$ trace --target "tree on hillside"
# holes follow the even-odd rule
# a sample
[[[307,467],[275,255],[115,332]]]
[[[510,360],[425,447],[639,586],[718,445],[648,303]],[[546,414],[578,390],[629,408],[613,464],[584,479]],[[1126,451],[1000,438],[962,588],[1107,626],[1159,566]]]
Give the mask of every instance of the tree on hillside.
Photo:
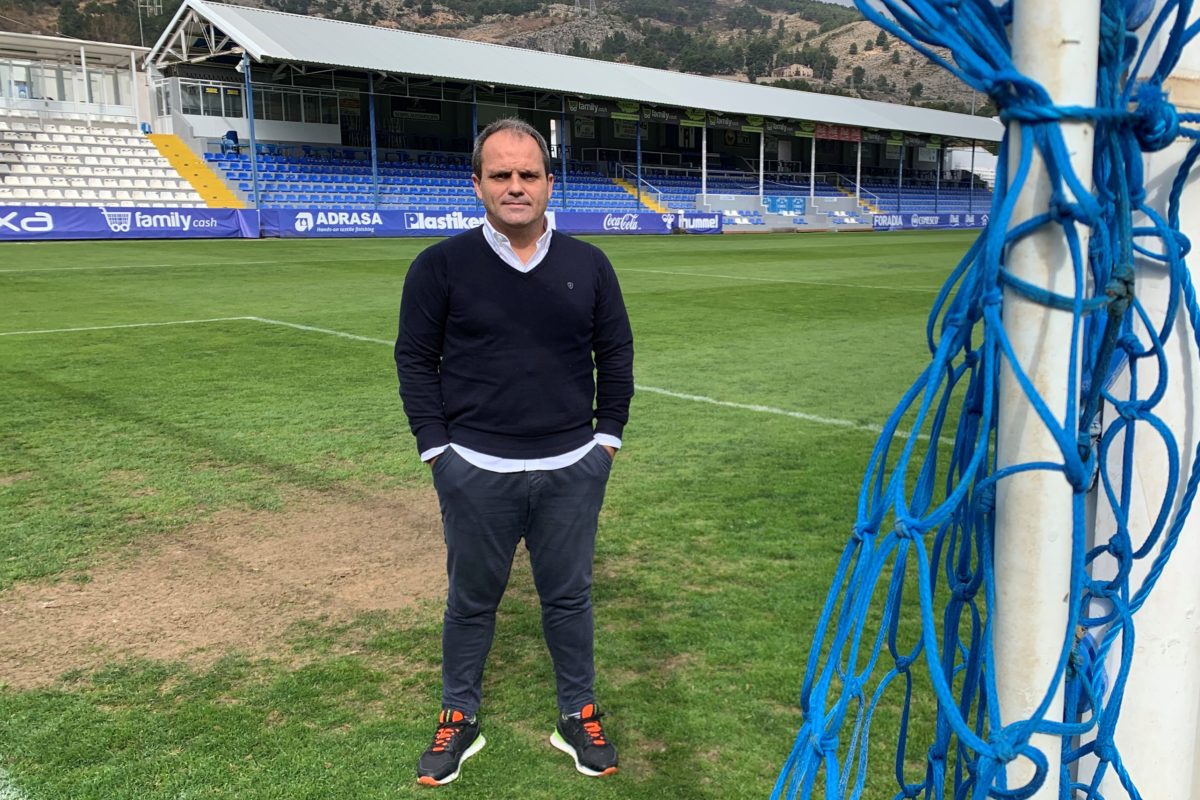
[[[858,55],[858,48],[856,43],[851,43],[848,52],[851,55]]]

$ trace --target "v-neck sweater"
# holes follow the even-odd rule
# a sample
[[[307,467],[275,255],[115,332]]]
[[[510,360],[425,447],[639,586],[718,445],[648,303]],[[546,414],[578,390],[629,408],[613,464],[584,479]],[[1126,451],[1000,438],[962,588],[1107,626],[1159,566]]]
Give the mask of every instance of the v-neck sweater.
[[[405,281],[395,353],[400,393],[419,452],[450,443],[504,458],[538,458],[556,455],[586,444],[596,432],[621,437],[634,387],[632,334],[616,274],[606,256],[596,247],[555,231],[544,260],[526,274],[511,268],[493,251],[478,228],[441,241],[422,252],[411,265]]]

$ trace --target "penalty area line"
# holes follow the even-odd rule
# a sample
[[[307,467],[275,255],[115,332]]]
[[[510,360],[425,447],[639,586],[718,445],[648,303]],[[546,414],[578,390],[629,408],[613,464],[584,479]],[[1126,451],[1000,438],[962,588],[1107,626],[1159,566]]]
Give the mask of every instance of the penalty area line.
[[[756,404],[749,404],[720,400],[704,396],[677,392],[657,387],[635,384],[635,390],[693,402],[698,402],[728,408],[752,412],[778,415],[826,426],[838,427],[876,434],[882,433],[883,427],[878,425],[867,425],[847,420],[832,418]],[[304,331],[320,333],[354,340],[391,346],[395,342],[320,327],[258,317],[248,317],[248,319],[267,324],[282,326]],[[897,431],[897,437],[904,439],[910,438],[911,432]],[[918,440],[928,440],[928,436],[923,434],[918,436]],[[942,438],[943,443],[954,443]]]
[[[248,321],[337,337],[357,341],[390,346],[395,345],[392,340],[369,337],[338,330],[256,316],[237,316],[216,318],[50,329],[0,332],[0,337],[13,336],[172,326],[239,321]],[[675,391],[653,386],[635,384],[635,390],[682,400],[755,413],[763,413],[796,419],[824,426],[835,427],[875,434],[881,433],[883,429],[880,425],[863,424],[848,420],[833,418],[758,404],[742,403]],[[906,439],[911,436],[911,431],[896,431],[896,437]],[[953,444],[952,440],[939,436],[939,443]],[[919,434],[918,440],[927,440],[929,435]],[[1,793],[0,800],[7,800]]]
[[[827,417],[762,405],[740,403],[721,400],[704,396],[677,392],[657,387],[640,385],[635,385],[636,390],[688,401],[707,404],[757,413],[764,413],[783,416],[832,427],[839,427],[868,433],[879,434],[883,432],[883,426],[859,423],[853,421]],[[908,439],[912,435],[910,431],[897,430],[895,434],[897,438]],[[939,443],[953,445],[953,441],[940,436]],[[917,440],[929,440],[928,434],[918,434]]]
[[[255,318],[241,316],[239,317],[230,317],[137,323],[50,329],[38,329],[0,332],[0,337],[12,336],[49,334],[139,328],[171,326],[233,321],[245,321]]]

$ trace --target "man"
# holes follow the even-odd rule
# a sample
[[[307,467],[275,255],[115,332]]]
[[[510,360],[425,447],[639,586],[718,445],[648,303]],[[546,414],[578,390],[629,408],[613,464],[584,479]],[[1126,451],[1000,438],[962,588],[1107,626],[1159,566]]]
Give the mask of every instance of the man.
[[[554,183],[545,139],[530,125],[513,117],[492,123],[477,137],[472,158],[473,186],[486,211],[484,226],[433,244],[415,259],[405,281],[395,353],[402,401],[422,459],[430,464],[442,512],[449,584],[443,629],[442,708],[432,744],[418,760],[418,782],[436,787],[458,778],[461,763],[484,747],[478,721],[484,663],[492,642],[496,611],[507,583],[516,546],[524,537],[542,610],[543,633],[554,664],[559,717],[550,743],[572,756],[578,771],[593,777],[617,772],[617,752],[604,734],[594,693],[593,620],[590,593],[597,519],[633,392],[632,335],[616,275],[600,249],[551,230],[544,215]]]

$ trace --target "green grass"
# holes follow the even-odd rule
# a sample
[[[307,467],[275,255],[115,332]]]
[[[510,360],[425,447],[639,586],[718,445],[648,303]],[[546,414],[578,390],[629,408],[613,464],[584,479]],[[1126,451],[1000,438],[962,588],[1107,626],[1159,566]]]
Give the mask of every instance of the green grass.
[[[869,431],[669,396],[664,391],[866,425],[880,424],[924,361],[924,322],[935,291],[970,242],[967,233],[597,238],[617,267],[636,336],[636,396],[601,523],[596,574],[598,689],[624,764],[617,779],[587,783],[545,742],[553,712],[553,684],[528,573],[519,569],[504,604],[486,679],[484,723],[489,745],[446,793],[475,798],[726,798],[767,796],[800,722],[796,699],[811,632],[853,519],[857,485],[874,437]],[[427,240],[291,241],[10,244],[0,248],[0,333],[253,316],[348,333],[373,342],[247,320],[0,336],[0,599],[18,583],[83,580],[100,559],[230,508],[282,509],[300,492],[373,491],[429,485],[400,409],[389,347],[405,269]],[[366,614],[347,625],[298,624],[286,646],[302,659],[252,660],[233,652],[210,668],[159,661],[121,662],[96,673],[65,674],[49,689],[0,688],[0,767],[30,800],[144,798],[381,798],[425,796],[413,784],[413,763],[430,735],[438,697],[440,607],[433,603],[396,614]],[[871,782],[887,795],[891,761],[885,740]],[[894,728],[895,710],[885,703],[880,729]]]

